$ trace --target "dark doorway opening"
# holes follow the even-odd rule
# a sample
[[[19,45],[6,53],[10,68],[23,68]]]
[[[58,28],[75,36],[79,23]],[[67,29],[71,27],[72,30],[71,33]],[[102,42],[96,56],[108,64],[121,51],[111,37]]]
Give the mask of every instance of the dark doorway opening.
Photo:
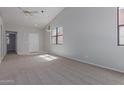
[[[17,52],[17,43],[15,42],[17,42],[16,38],[17,40],[17,32],[10,31],[6,31],[7,45],[7,54],[16,54]]]

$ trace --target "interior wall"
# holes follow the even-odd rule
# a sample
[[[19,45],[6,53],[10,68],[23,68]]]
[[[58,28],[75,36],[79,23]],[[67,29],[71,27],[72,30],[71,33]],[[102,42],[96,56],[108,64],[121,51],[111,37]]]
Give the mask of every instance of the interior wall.
[[[40,51],[36,52],[42,54],[44,52],[43,47],[43,35],[41,30],[35,28],[31,28],[18,26],[7,25],[6,30],[9,31],[13,31],[17,32],[17,54],[22,55],[28,55],[33,53],[30,53],[29,48],[29,34],[31,33],[35,33],[39,34],[39,38],[40,36],[39,41],[39,50]]]
[[[62,45],[51,45],[50,42],[50,33],[46,32],[46,29],[44,29],[45,39],[45,47],[46,52],[55,54],[73,59],[80,60],[78,61],[85,62],[91,64],[93,64],[104,67],[124,72],[124,46],[117,46],[117,8],[111,7],[107,8],[97,7],[99,8],[95,8],[89,7],[91,8],[86,7],[74,8],[70,7],[72,8],[65,8],[50,24],[52,28],[52,29],[59,26],[63,26],[64,30],[64,44]]]
[[[5,26],[3,25],[5,25],[3,21],[1,15],[0,17],[0,27],[2,25],[2,30],[1,27],[0,28],[0,63],[2,61],[6,54],[6,44],[5,31]]]
[[[2,32],[0,27],[0,63],[2,59]],[[2,21],[0,16],[0,25],[2,25]]]

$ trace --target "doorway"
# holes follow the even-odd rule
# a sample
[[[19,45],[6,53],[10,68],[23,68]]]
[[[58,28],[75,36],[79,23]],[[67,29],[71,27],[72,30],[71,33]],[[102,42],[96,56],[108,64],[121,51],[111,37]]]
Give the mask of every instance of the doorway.
[[[17,52],[17,32],[10,31],[6,31],[6,35],[7,43],[7,54],[16,54]]]

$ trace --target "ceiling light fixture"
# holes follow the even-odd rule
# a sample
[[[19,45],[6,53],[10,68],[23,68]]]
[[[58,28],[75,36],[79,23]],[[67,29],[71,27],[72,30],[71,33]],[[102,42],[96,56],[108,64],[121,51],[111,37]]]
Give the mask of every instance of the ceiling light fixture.
[[[32,11],[28,9],[25,9],[21,7],[18,7],[18,9],[19,9],[27,16],[33,16],[34,14],[38,14],[40,12],[36,11]]]

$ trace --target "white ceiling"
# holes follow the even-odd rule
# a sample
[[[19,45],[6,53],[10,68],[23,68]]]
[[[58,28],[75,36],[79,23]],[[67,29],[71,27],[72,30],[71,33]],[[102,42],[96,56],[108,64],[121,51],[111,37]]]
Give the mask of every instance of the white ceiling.
[[[23,7],[23,9],[32,10],[30,11],[35,11],[35,10],[39,12],[38,14],[33,14],[33,16],[26,16],[19,8],[15,7],[0,7],[0,14],[2,15],[4,22],[8,25],[15,25],[19,26],[32,27],[36,27],[42,29],[53,19],[55,18],[57,14],[61,12],[64,8],[62,7]],[[44,13],[42,14],[41,12],[43,9]]]

